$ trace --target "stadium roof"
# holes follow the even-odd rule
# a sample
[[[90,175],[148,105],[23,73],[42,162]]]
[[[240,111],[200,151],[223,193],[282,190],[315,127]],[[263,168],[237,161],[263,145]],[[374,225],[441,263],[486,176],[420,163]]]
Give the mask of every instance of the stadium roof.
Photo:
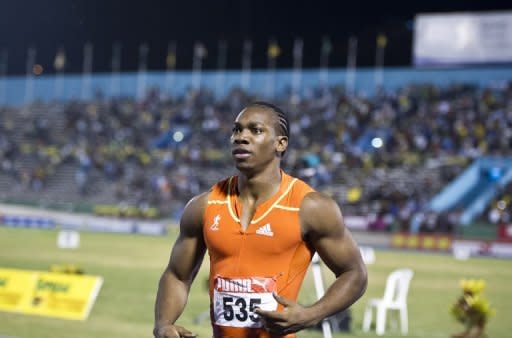
[[[61,46],[66,52],[66,72],[80,72],[83,64],[83,50],[85,42],[91,42],[94,47],[93,71],[105,72],[111,70],[112,54],[112,44],[117,40],[122,46],[122,71],[137,70],[139,45],[146,42],[149,49],[148,58],[148,69],[153,70],[164,69],[169,41],[175,41],[177,45],[176,65],[177,69],[190,69],[192,64],[192,52],[195,41],[203,42],[208,54],[204,61],[204,69],[215,69],[217,65],[218,40],[224,39],[227,43],[227,68],[237,69],[241,67],[242,48],[244,39],[250,39],[253,44],[253,68],[266,68],[267,46],[269,38],[275,38],[282,52],[277,62],[278,68],[289,68],[292,64],[292,49],[294,38],[301,37],[304,42],[304,68],[318,67],[322,37],[329,36],[332,46],[329,64],[333,67],[346,66],[347,41],[350,36],[358,37],[358,66],[370,66],[375,62],[375,36],[380,33],[385,34],[388,40],[385,64],[389,66],[410,66],[413,19],[417,13],[503,10],[511,7],[509,1],[424,1],[390,2],[353,1],[349,4],[345,1],[289,1],[249,0],[231,1],[227,0],[205,1],[196,0],[178,1],[142,1],[62,0],[49,2],[32,0],[0,2],[0,50],[8,50],[8,74],[21,74],[25,72],[25,62],[28,46],[34,46],[37,50],[36,61],[45,67],[45,72],[52,73],[56,50]]]

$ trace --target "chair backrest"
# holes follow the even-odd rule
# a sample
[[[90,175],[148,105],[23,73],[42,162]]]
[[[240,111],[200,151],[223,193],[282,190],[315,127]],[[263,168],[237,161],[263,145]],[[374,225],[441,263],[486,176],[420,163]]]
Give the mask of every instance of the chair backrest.
[[[359,246],[361,255],[362,258],[364,263],[367,265],[374,264],[375,262],[376,257],[375,256],[375,250],[372,248],[374,247],[366,246]]]
[[[406,268],[400,269],[391,272],[387,279],[383,300],[391,304],[401,304],[406,303],[407,296],[409,288],[410,282],[413,276],[413,270]]]

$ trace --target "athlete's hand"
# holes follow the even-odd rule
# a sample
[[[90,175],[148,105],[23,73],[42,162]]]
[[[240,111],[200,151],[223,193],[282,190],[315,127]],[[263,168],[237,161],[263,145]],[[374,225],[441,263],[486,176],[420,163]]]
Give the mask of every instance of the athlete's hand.
[[[267,311],[257,308],[254,312],[259,315],[266,330],[272,333],[281,335],[293,333],[314,325],[315,324],[308,317],[306,308],[303,307],[294,301],[288,300],[278,295],[274,291],[273,295],[277,302],[283,306],[283,311]]]
[[[173,325],[169,324],[170,325],[165,325],[158,328],[155,328],[153,332],[155,338],[193,338],[197,337],[197,334],[193,333],[182,327],[177,325]]]

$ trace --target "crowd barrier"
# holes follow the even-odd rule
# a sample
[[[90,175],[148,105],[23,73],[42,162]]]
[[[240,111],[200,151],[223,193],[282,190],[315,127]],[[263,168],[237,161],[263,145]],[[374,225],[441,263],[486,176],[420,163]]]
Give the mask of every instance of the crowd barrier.
[[[167,224],[165,221],[155,220],[123,219],[104,217],[88,215],[49,211],[33,209],[25,207],[7,207],[3,204],[0,208],[0,225],[11,227],[42,229],[56,229],[86,231],[139,234],[150,235],[165,235],[167,232]]]
[[[390,248],[401,249],[407,249],[418,250],[428,252],[438,252],[453,253],[462,251],[466,252],[468,256],[484,256],[502,258],[512,258],[512,241],[494,240],[496,241],[489,240],[467,239],[463,239],[448,235],[436,235],[400,233],[392,234]]]
[[[67,101],[76,99],[87,100],[94,98],[95,93],[101,92],[105,97],[136,97],[140,88],[139,84],[144,82],[146,89],[157,87],[172,97],[183,97],[194,84],[194,77],[192,71],[178,71],[172,72],[152,71],[147,73],[93,74],[85,82],[82,74],[67,74],[59,76],[46,74],[35,78],[23,76],[0,77],[0,87],[5,88],[3,104],[18,106],[24,104],[26,97],[27,81],[33,81],[33,99],[43,101]],[[487,67],[460,67],[437,69],[419,69],[408,67],[385,67],[382,71],[383,82],[382,87],[387,90],[394,90],[416,84],[423,84],[427,83],[439,86],[446,86],[456,83],[471,83],[482,86],[501,85],[512,78],[512,66],[489,66]],[[250,84],[242,85],[243,72],[234,70],[220,73],[216,71],[202,71],[199,85],[203,88],[210,88],[217,97],[223,97],[233,88],[245,88],[247,92],[257,95],[267,95],[266,91],[271,83],[274,90],[274,95],[282,93],[292,86],[294,75],[293,69],[279,69],[272,73],[265,70],[253,70],[250,74]],[[319,86],[323,80],[327,86],[338,86],[346,84],[347,76],[353,76],[353,90],[360,95],[375,95],[375,68],[358,68],[352,73],[349,69],[330,69],[327,80],[323,79],[324,70],[320,69],[308,69],[301,72],[300,94]],[[56,86],[62,87],[62,93],[56,94]],[[219,87],[218,81],[220,74],[223,80]],[[167,88],[170,80],[173,88]],[[112,83],[119,83],[115,87]]]

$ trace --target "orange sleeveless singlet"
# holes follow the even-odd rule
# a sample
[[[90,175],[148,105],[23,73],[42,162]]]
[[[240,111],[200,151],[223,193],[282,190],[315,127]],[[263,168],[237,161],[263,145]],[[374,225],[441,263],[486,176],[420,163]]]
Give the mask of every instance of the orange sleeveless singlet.
[[[314,190],[305,183],[282,172],[282,178],[279,190],[273,197],[258,206],[247,230],[243,232],[239,218],[242,213],[242,207],[237,199],[236,190],[238,176],[233,176],[216,184],[208,196],[208,204],[204,213],[203,233],[210,259],[209,289],[210,293],[210,311],[214,338],[267,338],[282,337],[271,334],[264,330],[258,316],[252,312],[257,307],[267,310],[282,309],[273,297],[272,292],[291,300],[296,300],[301,285],[313,254],[302,238],[299,220],[299,207],[305,195]],[[286,338],[296,337],[287,334]]]

